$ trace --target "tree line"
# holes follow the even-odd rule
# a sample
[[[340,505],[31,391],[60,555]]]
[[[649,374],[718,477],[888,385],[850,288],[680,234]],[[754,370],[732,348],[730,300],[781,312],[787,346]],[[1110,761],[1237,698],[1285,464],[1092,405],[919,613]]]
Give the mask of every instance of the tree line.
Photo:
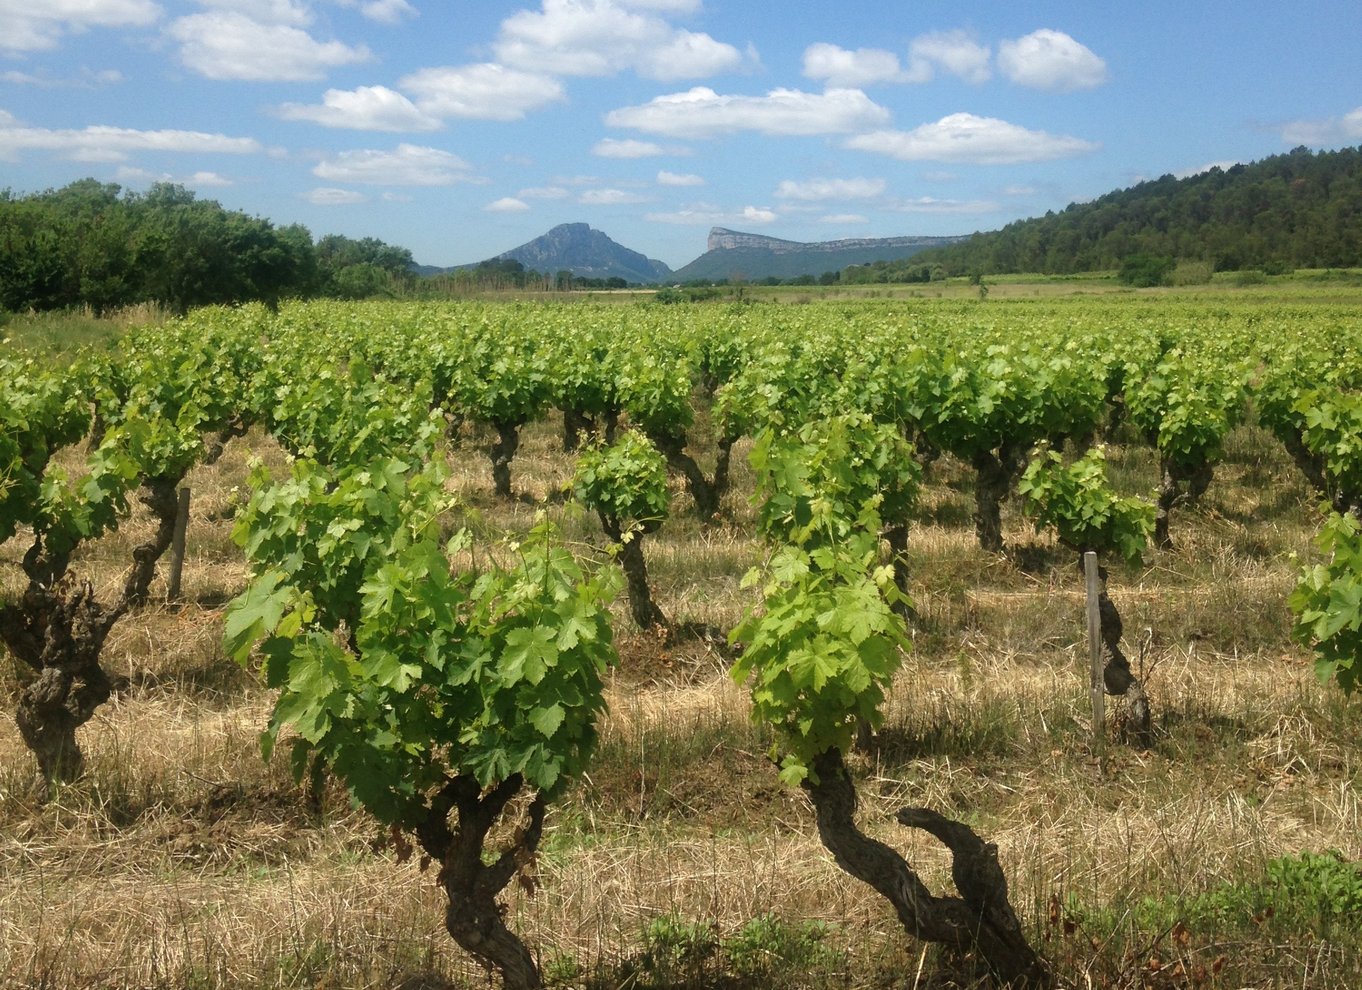
[[[1362,265],[1362,147],[1316,153],[1302,147],[1250,164],[1216,167],[1186,178],[1165,175],[1038,218],[1014,222],[998,231],[978,234],[959,244],[923,252],[910,259],[912,267],[940,266],[947,275],[1026,273],[1061,274],[1120,269],[1131,256],[1201,263],[1211,271],[1263,270],[1272,273],[1298,268],[1336,268]]]
[[[0,189],[0,310],[14,312],[88,306],[99,312],[151,301],[181,312],[197,306],[259,300],[275,307],[282,299],[322,297],[356,299],[400,291],[416,280],[410,251],[375,239],[327,235],[315,241],[307,228],[298,224],[277,227],[268,220],[225,208],[177,184],[157,183],[144,193],[121,189],[119,185],[85,178],[60,189],[24,195]]]

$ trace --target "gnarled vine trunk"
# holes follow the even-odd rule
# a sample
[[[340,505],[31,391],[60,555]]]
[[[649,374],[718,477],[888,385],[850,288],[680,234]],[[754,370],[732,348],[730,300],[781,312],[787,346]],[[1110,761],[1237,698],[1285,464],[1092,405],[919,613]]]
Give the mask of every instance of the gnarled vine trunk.
[[[974,519],[977,539],[981,548],[991,553],[1001,553],[1004,547],[1001,520],[1001,507],[1025,464],[1026,452],[1011,443],[1004,443],[996,451],[979,451],[971,460],[976,472],[975,503]]]
[[[820,838],[843,870],[872,887],[889,901],[908,935],[945,946],[962,957],[972,957],[998,982],[1015,990],[1048,988],[1054,984],[1047,967],[1028,942],[1008,898],[1007,882],[997,859],[997,847],[982,840],[968,827],[924,808],[903,808],[896,817],[903,825],[927,831],[948,847],[953,855],[952,875],[959,897],[933,895],[897,850],[863,834],[855,824],[856,792],[840,751],[833,749],[818,755],[811,768],[817,777],[802,784],[814,805]]]
[[[670,624],[661,610],[653,600],[647,572],[646,562],[642,548],[643,531],[637,529],[626,539],[619,521],[604,513],[598,513],[604,530],[611,540],[619,546],[619,561],[625,575],[631,615],[635,623],[643,630],[660,629],[664,631],[670,630]]]
[[[713,481],[708,480],[696,461],[685,450],[685,436],[650,434],[649,438],[666,459],[669,467],[683,475],[695,505],[697,515],[703,522],[712,522],[718,516],[722,498],[728,486],[728,469],[726,448],[731,449],[732,441],[721,441],[720,454]]]
[[[1103,678],[1105,691],[1108,695],[1124,697],[1129,705],[1131,722],[1130,735],[1139,745],[1148,746],[1153,742],[1152,717],[1149,700],[1143,684],[1133,672],[1129,661],[1121,647],[1123,624],[1119,611],[1107,592],[1107,570],[1099,565],[1099,610],[1103,657]],[[1080,555],[1079,568],[1082,574],[1083,563]]]
[[[537,793],[526,810],[526,819],[509,845],[490,863],[484,861],[484,849],[488,833],[523,787],[523,778],[517,773],[484,794],[474,778],[463,774],[454,778],[434,797],[424,823],[416,831],[421,847],[440,867],[437,879],[447,898],[445,922],[447,932],[457,943],[487,967],[500,972],[505,990],[537,990],[542,984],[539,969],[527,947],[505,923],[505,910],[496,899],[518,873],[532,863],[541,837],[546,803]],[[450,828],[450,813],[456,816],[456,827]]]
[[[511,464],[520,444],[519,424],[503,421],[497,421],[492,424],[499,438],[487,447],[487,452],[490,460],[495,491],[497,495],[508,500],[513,498],[511,482]]]
[[[1156,546],[1162,550],[1171,550],[1174,546],[1170,536],[1169,521],[1172,509],[1182,505],[1195,502],[1205,493],[1213,477],[1213,466],[1207,462],[1190,469],[1180,466],[1166,458],[1161,458],[1161,480],[1156,505],[1154,540]]]

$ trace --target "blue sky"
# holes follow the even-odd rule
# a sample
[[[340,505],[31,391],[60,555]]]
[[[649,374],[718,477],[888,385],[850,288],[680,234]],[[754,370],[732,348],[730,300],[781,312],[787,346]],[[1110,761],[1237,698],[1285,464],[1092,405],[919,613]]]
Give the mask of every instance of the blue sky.
[[[701,254],[711,225],[803,241],[989,230],[1150,178],[1261,158],[1302,145],[1320,149],[1362,144],[1362,4],[1355,0],[1290,4],[1258,2],[1028,3],[763,0],[525,0],[521,3],[403,0],[0,0],[0,187],[31,193],[89,176],[140,192],[156,181],[176,181],[225,206],[322,234],[375,237],[410,249],[421,264],[452,265],[490,258],[565,222],[588,222],[624,245],[677,268]]]

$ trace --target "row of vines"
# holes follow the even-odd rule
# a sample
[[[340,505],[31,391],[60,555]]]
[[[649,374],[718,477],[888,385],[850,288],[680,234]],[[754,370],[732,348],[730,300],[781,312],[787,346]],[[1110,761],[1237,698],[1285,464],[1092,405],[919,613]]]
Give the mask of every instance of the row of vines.
[[[857,830],[855,783],[842,755],[879,725],[881,706],[918,617],[908,596],[907,554],[922,476],[947,456],[974,469],[974,532],[985,551],[1004,552],[1002,505],[1014,496],[1069,549],[1132,562],[1173,545],[1179,509],[1207,492],[1231,427],[1251,417],[1280,440],[1321,498],[1320,562],[1307,568],[1292,599],[1299,637],[1316,648],[1320,673],[1351,691],[1362,672],[1362,371],[1357,320],[1289,309],[1085,307],[1081,322],[1062,306],[892,308],[872,304],[779,308],[303,304],[199,311],[58,369],[0,357],[0,543],[17,551],[20,590],[0,601],[0,640],[24,673],[14,718],[44,780],[53,787],[82,775],[77,732],[112,693],[100,651],[118,619],[147,601],[156,565],[172,542],[177,489],[191,470],[252,429],[266,433],[290,454],[286,477],[256,468],[234,527],[252,578],[224,615],[227,650],[278,692],[263,747],[287,746],[298,778],[336,776],[399,843],[439,864],[450,936],[517,988],[540,985],[535,957],[508,926],[497,898],[534,857],[548,808],[590,765],[605,672],[615,659],[612,601],[623,590],[631,622],[664,638],[703,635],[732,641],[733,677],[750,686],[753,715],[773,727],[780,777],[810,795],[823,841],[841,867],[889,899],[909,934],[953,947],[1011,986],[1047,986],[1051,978],[1011,908],[995,850],[966,827],[925,808],[903,808],[898,820],[937,837],[955,856],[957,896],[933,897],[899,854]],[[750,574],[751,610],[735,630],[708,630],[676,620],[651,593],[644,547],[681,499],[707,524],[723,517],[734,448],[743,442],[755,473],[759,531],[770,550]],[[520,540],[491,546],[464,526],[447,484],[453,439],[484,435],[491,490],[517,499],[515,461],[522,430],[553,415],[576,458],[573,496],[598,518],[622,571],[576,557],[546,521]],[[121,589],[107,601],[77,572],[82,548],[121,525],[139,499],[157,522],[151,540],[135,548]],[[1104,438],[1137,435],[1157,454],[1160,484],[1148,497],[1116,493],[1105,474]],[[1149,701],[1122,651],[1120,614],[1102,591],[1106,691],[1129,699],[1138,737],[1150,733]],[[512,842],[491,854],[488,838],[507,815],[519,819]]]

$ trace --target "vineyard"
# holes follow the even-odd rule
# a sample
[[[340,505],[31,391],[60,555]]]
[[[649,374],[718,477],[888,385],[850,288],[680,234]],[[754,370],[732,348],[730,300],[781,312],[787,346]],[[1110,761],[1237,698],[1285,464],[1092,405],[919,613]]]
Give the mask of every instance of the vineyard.
[[[1224,294],[1087,298],[821,301],[806,305],[306,303],[203,309],[52,361],[11,346],[0,358],[0,976],[14,987],[749,987],[1356,987],[1362,980],[1361,714],[1348,697],[1362,676],[1362,332],[1356,299]],[[1081,553],[1099,554],[1105,755],[1094,752]]]

